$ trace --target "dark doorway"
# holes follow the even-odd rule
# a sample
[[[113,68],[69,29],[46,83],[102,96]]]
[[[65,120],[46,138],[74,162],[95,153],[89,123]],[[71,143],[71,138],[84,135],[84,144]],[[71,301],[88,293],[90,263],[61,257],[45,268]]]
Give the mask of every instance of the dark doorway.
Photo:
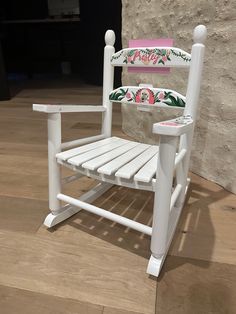
[[[106,29],[113,29],[116,34],[116,42],[115,46],[116,50],[121,49],[121,0],[115,0],[111,1],[107,0],[99,1],[79,0],[80,14],[76,16],[65,16],[49,17],[47,0],[34,1],[28,0],[2,0],[0,6],[0,32],[2,45],[3,55],[1,62],[4,60],[5,68],[9,78],[16,77],[20,79],[24,77],[28,79],[40,76],[50,77],[50,75],[63,75],[62,65],[69,67],[68,75],[80,77],[84,82],[91,84],[102,85],[102,75],[104,36]],[[120,81],[121,75],[119,71],[116,75],[116,86]]]

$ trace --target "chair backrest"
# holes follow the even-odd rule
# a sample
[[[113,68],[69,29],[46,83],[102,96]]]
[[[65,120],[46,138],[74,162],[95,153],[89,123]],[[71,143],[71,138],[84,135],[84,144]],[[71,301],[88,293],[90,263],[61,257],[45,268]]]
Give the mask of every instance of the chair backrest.
[[[106,108],[106,112],[103,121],[103,131],[107,136],[111,136],[112,106],[112,102],[118,102],[131,104],[163,107],[163,106],[171,108],[179,107],[184,109],[184,115],[190,115],[195,122],[196,118],[197,108],[199,95],[204,52],[205,47],[204,42],[207,34],[205,25],[199,25],[194,30],[193,38],[194,43],[190,54],[178,48],[172,47],[164,47],[130,48],[123,49],[117,52],[114,51],[115,35],[112,30],[108,30],[105,35],[104,63],[103,84],[103,104]],[[114,70],[115,66],[128,67],[166,67],[189,68],[189,72],[186,96],[169,89],[161,88],[154,88],[151,86],[123,86],[113,90]]]

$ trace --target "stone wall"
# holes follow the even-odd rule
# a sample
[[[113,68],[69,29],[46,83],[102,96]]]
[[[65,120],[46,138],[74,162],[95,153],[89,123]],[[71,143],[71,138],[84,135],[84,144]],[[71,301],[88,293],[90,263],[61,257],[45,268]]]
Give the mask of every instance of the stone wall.
[[[138,0],[134,1],[122,0],[122,37],[123,47],[127,47],[128,39],[169,37],[174,38],[174,45],[187,51],[191,51],[193,28],[199,24],[205,24],[208,30],[208,37],[206,43],[206,53],[198,117],[194,139],[191,163],[191,171],[217,183],[236,194],[236,61],[236,0],[201,0],[197,1],[179,0]],[[151,129],[153,123],[173,116],[172,112],[164,112],[160,109],[149,112],[140,112],[133,106],[123,105],[122,109],[123,121],[123,130],[129,135],[138,140],[149,142],[153,142],[157,139],[152,136]],[[180,71],[172,70],[170,75],[138,74],[128,74],[124,69],[122,78],[124,86],[141,83],[151,83],[155,87],[162,87],[171,88],[184,94],[186,93],[186,86],[185,81],[187,77],[185,70]],[[175,111],[174,115],[178,115],[179,111]]]

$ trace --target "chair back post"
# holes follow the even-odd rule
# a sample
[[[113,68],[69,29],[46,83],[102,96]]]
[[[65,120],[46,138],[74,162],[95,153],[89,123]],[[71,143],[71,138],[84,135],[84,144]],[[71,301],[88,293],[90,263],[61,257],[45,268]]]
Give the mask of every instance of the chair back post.
[[[205,47],[204,44],[207,35],[207,31],[205,25],[198,25],[194,30],[193,36],[194,42],[191,53],[191,62],[189,74],[187,91],[186,98],[186,104],[184,112],[185,116],[190,114],[195,123],[196,118],[200,89],[202,73]]]
[[[102,130],[102,134],[103,134],[107,137],[111,137],[112,123],[112,103],[109,99],[109,95],[112,90],[113,90],[114,78],[114,66],[111,65],[111,58],[115,51],[114,47],[115,39],[115,35],[114,31],[110,30],[108,30],[105,35],[105,41],[106,45],[104,49],[104,57],[103,78],[103,105],[106,109],[107,110],[103,113]]]
[[[190,115],[192,118],[194,123],[193,128],[189,133],[181,135],[179,150],[186,149],[187,153],[184,158],[183,163],[181,167],[177,168],[177,181],[181,184],[183,188],[181,194],[177,203],[181,204],[184,200],[185,188],[187,183],[187,179],[189,167],[191,151],[193,136],[194,128],[196,121],[200,90],[201,81],[203,65],[205,48],[204,43],[206,39],[207,33],[207,28],[203,25],[198,25],[194,30],[193,36],[194,42],[191,53],[191,62],[189,74],[187,90],[186,99],[186,104],[184,112],[184,115]]]

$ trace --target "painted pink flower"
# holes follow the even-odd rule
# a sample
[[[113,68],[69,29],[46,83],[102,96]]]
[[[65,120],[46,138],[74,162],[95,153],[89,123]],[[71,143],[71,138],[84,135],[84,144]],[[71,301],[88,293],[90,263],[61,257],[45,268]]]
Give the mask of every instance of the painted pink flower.
[[[163,62],[166,62],[167,60],[167,56],[163,56],[162,59]]]
[[[135,102],[140,103],[145,103],[154,104],[155,100],[155,98],[153,92],[148,88],[143,88],[139,89],[136,93],[135,98]]]
[[[131,63],[132,59],[132,57],[130,55],[128,58],[128,63]]]
[[[126,98],[130,99],[131,97],[132,99],[132,96],[130,92],[127,92],[126,94]]]
[[[163,100],[165,95],[163,94],[165,93],[161,92],[158,94],[158,99],[161,100]]]
[[[163,122],[159,123],[162,125],[171,126],[180,126],[176,123],[174,122],[169,121],[171,122]]]

